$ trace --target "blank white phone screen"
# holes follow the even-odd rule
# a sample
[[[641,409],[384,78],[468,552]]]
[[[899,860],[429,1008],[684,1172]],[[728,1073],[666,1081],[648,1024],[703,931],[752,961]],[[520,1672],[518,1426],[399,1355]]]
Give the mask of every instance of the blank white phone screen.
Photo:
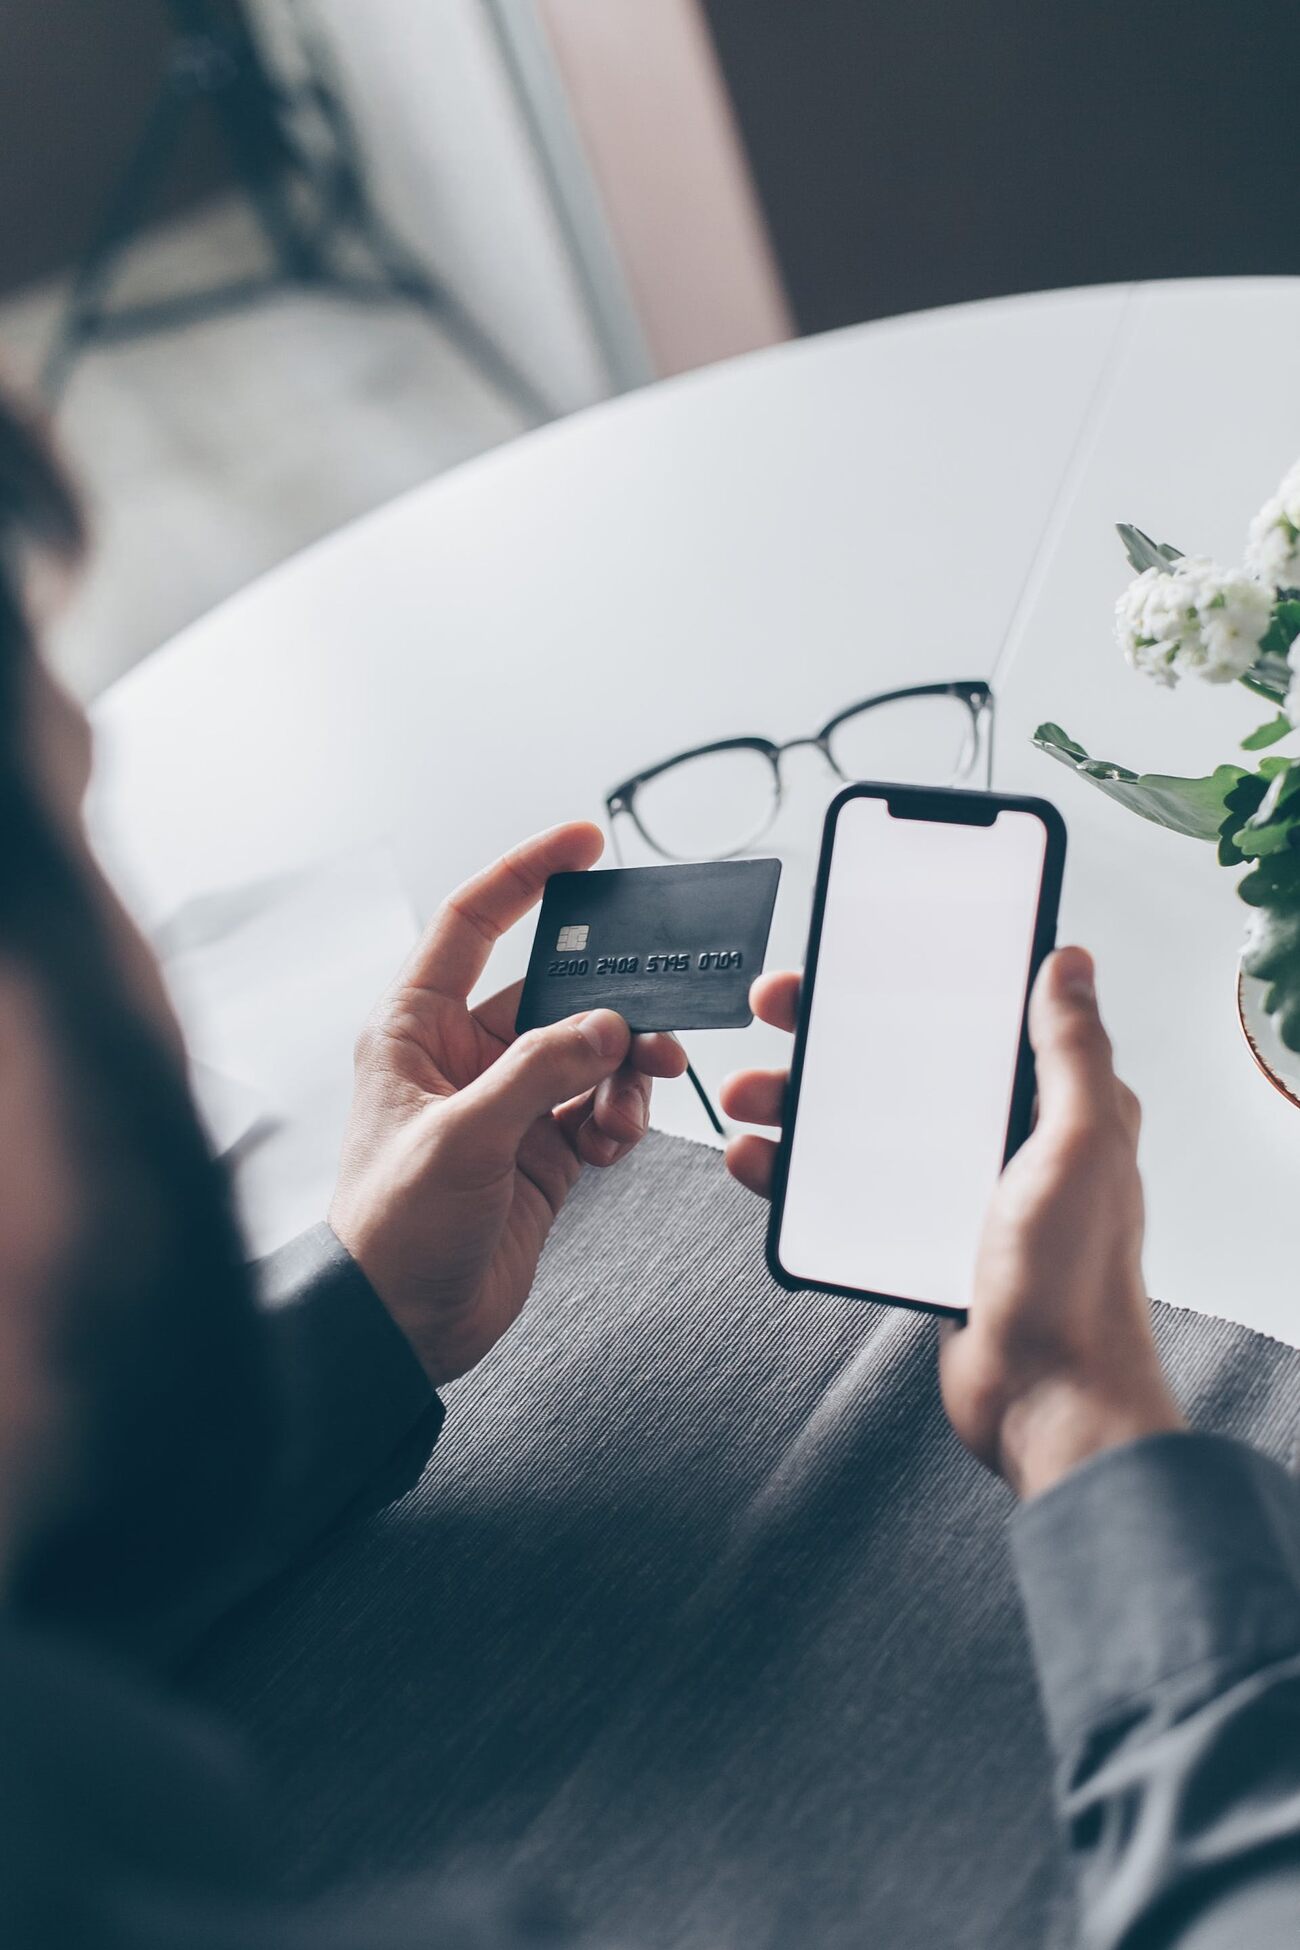
[[[1046,847],[1046,826],[1031,813],[1004,809],[988,827],[893,817],[884,799],[848,799],[838,814],[779,1238],[779,1259],[792,1278],[950,1307],[968,1306],[980,1228],[1004,1155]]]

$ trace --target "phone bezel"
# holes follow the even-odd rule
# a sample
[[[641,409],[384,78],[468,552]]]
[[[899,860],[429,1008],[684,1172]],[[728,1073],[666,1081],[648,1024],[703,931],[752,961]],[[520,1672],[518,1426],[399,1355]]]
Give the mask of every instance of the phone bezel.
[[[820,951],[822,925],[840,811],[854,798],[884,799],[896,817],[928,819],[947,824],[992,826],[1002,811],[1021,811],[1038,818],[1045,828],[1045,847],[1003,1161],[1003,1166],[1029,1135],[1035,1089],[1034,1065],[1027,1032],[1028,999],[1040,966],[1054,945],[1066,848],[1066,828],[1057,807],[1040,798],[949,788],[925,788],[885,782],[855,783],[839,792],[828,807],[823,828],[788,1089],[775,1168],[765,1254],[771,1275],[786,1291],[821,1292],[965,1321],[966,1310],[885,1293],[809,1280],[790,1273],[780,1261],[779,1240]]]

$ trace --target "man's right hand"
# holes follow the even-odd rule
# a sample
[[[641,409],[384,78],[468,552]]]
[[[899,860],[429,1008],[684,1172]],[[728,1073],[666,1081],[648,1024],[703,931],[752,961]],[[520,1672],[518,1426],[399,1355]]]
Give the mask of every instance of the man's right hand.
[[[1132,1091],[1115,1076],[1110,1043],[1098,1013],[1092,959],[1080,948],[1065,948],[1045,962],[1031,998],[1029,1026],[1037,1069],[1038,1117],[1034,1132],[1007,1166],[996,1188],[982,1237],[967,1325],[945,1334],[940,1371],[945,1407],[959,1437],[1024,1498],[1040,1493],[1089,1456],[1143,1436],[1185,1426],[1159,1365],[1142,1271],[1143,1200],[1136,1155],[1141,1110]]]
[[[1039,1112],[1035,1130],[999,1179],[985,1226],[967,1324],[944,1330],[940,1373],[945,1408],[961,1440],[1023,1497],[1039,1494],[1092,1454],[1152,1434],[1185,1426],[1159,1365],[1141,1268],[1143,1208],[1136,1158],[1139,1112],[1136,1098],[1114,1075],[1109,1041],[1098,1014],[1090,956],[1069,947],[1048,958],[1035,985],[1028,1021],[1038,1072]],[[743,1121],[780,1124],[786,1078],[775,1072],[744,1072],[727,1080],[721,1099],[728,1114]],[[728,1147],[728,1166],[741,1182],[766,1195],[770,1189],[776,1147],[767,1139],[745,1134]],[[794,1026],[799,978],[785,974],[759,978],[752,995],[756,1015],[782,1028]]]

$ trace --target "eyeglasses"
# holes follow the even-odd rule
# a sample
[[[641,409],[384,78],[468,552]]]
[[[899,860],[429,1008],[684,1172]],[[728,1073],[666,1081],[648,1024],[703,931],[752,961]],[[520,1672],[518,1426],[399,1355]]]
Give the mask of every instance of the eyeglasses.
[[[618,815],[626,815],[649,848],[669,861],[732,858],[753,848],[775,821],[783,798],[782,758],[802,747],[818,750],[835,776],[846,783],[876,778],[929,786],[965,784],[982,769],[986,788],[992,780],[994,698],[983,680],[961,680],[898,689],[870,697],[839,711],[815,735],[778,743],[756,736],[730,738],[690,748],[647,768],[607,793],[605,807],[618,855]]]
[[[652,851],[670,861],[731,858],[752,848],[775,822],[783,798],[782,757],[795,749],[815,748],[841,783],[881,779],[911,784],[952,786],[967,783],[982,770],[985,790],[992,786],[994,696],[983,680],[958,680],[899,689],[869,697],[836,713],[815,735],[778,744],[758,736],[731,738],[684,750],[627,779],[606,794],[605,807],[616,858],[622,858],[617,817],[625,815]],[[714,1130],[722,1138],[728,1134],[693,1065],[688,1062],[687,1075]]]

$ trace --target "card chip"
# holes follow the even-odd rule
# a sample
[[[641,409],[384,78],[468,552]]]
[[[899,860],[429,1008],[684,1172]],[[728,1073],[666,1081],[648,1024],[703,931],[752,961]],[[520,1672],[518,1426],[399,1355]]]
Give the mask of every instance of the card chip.
[[[560,928],[556,943],[556,952],[561,953],[583,951],[587,946],[589,934],[589,925],[583,925],[568,925]]]

